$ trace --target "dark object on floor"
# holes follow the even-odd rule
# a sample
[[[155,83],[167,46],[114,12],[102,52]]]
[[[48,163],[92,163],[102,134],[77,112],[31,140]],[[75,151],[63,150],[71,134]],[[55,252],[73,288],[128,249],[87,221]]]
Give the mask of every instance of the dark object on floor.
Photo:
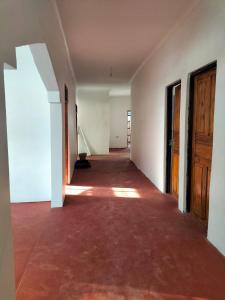
[[[75,164],[75,169],[81,169],[90,168],[91,166],[90,162],[88,160],[84,159],[80,160],[82,159],[78,160],[77,160]]]
[[[80,160],[86,160],[87,154],[88,153],[80,153],[79,156]]]

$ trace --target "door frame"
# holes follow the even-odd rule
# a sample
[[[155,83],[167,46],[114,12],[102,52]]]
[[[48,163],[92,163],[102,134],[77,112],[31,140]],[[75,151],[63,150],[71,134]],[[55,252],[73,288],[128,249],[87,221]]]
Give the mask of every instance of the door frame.
[[[191,176],[192,170],[192,147],[193,127],[193,116],[194,110],[193,112],[194,104],[194,82],[195,76],[205,72],[209,71],[214,68],[217,68],[217,61],[208,64],[190,73],[189,95],[189,99],[188,118],[188,130],[187,151],[187,179],[186,200],[186,210],[189,214],[191,211],[191,188],[192,180]]]
[[[172,138],[173,120],[173,88],[178,85],[181,84],[181,80],[178,80],[173,83],[167,86],[166,91],[166,172],[165,189],[166,193],[170,193],[171,191],[171,176],[172,156],[172,148],[170,142]]]

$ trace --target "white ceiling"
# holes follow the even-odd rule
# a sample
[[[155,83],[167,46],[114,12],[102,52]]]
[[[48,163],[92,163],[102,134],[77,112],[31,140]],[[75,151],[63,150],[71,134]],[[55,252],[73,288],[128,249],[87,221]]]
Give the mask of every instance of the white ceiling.
[[[124,83],[129,81],[137,69],[144,60],[164,37],[188,11],[196,4],[198,0],[57,0],[58,5],[74,68],[77,79],[80,84],[97,84]],[[112,78],[110,69],[112,66]]]

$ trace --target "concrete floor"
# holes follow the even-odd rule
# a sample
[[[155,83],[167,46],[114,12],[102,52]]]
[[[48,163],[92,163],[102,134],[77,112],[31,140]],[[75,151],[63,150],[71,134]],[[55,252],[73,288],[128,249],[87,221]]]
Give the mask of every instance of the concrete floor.
[[[201,223],[190,215],[181,214],[177,209],[177,202],[170,196],[161,194],[127,158],[127,153],[114,152],[109,156],[100,156],[92,158],[92,169],[80,170],[75,173],[71,185],[67,189],[67,197],[64,208],[51,210],[49,203],[27,204],[18,204],[12,205],[12,215],[14,234],[15,258],[17,290],[17,300],[71,300],[75,299],[90,300],[126,300],[158,299],[173,300],[225,300],[225,258],[212,246],[208,243],[205,237],[205,229]]]

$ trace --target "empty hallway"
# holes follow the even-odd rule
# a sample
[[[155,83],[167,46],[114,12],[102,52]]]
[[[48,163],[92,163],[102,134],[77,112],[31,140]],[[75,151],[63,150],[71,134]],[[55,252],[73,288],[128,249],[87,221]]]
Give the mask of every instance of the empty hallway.
[[[225,0],[25,0],[0,0],[0,7],[0,154],[0,300],[172,300],[225,300],[225,122]]]
[[[116,151],[107,156],[93,156],[91,160],[92,168],[76,171],[72,180],[71,185],[67,187],[67,194],[64,208],[51,210],[49,203],[35,204],[15,204],[12,208],[12,216],[14,227],[14,238],[17,287],[17,300],[70,300],[74,299],[97,300],[105,300],[130,299],[134,300],[151,299],[174,300],[225,300],[225,259],[206,239],[206,233],[204,225],[197,219],[188,214],[181,214],[177,208],[177,201],[171,196],[163,194],[156,189],[153,185],[134,165],[128,158],[128,153]]]

